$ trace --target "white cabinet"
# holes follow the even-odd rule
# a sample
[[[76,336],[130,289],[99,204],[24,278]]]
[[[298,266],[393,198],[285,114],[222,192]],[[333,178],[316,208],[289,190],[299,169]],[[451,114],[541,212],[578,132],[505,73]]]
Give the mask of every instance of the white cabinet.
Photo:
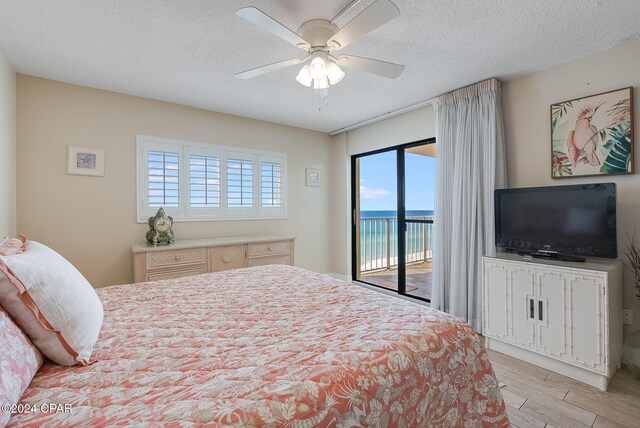
[[[574,263],[547,261],[525,261],[522,257],[510,254],[502,254],[496,257],[484,257],[483,262],[483,332],[488,348],[506,353],[605,390],[619,363],[622,350],[622,307],[621,266],[617,261],[592,261],[584,263]]]
[[[535,291],[533,299],[533,315],[530,313],[536,326],[536,347],[538,351],[560,358],[565,358],[567,351],[567,324],[565,308],[570,308],[571,304],[567,302],[566,296],[567,276],[560,272],[547,270],[539,267],[535,272]],[[588,309],[595,311],[596,307]]]

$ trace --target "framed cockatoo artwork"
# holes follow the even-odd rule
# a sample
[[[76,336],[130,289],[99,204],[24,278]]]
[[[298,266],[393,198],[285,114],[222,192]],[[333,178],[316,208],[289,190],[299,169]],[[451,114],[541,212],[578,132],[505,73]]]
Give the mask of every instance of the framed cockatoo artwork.
[[[560,178],[633,173],[633,87],[621,89],[558,103],[551,105],[551,126],[552,154],[551,158],[552,178]]]

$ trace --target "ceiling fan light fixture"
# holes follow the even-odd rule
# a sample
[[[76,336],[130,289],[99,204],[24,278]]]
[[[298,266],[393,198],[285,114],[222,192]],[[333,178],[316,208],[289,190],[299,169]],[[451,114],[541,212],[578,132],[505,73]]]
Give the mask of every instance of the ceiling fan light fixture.
[[[296,64],[305,64],[295,78],[303,86],[321,90],[318,94],[327,93],[328,86],[338,84],[346,76],[339,66],[347,66],[351,69],[355,69],[393,79],[397,78],[404,70],[404,66],[374,59],[347,55],[333,56],[333,52],[343,48],[400,15],[400,9],[390,0],[375,0],[354,18],[339,29],[333,21],[340,18],[359,1],[355,0],[334,18],[330,21],[323,19],[312,19],[305,22],[300,26],[297,33],[290,29],[255,7],[243,7],[235,11],[237,15],[293,45],[304,50],[307,55],[304,59],[294,58],[262,66],[234,74],[238,79],[248,79]]]
[[[335,62],[328,61],[326,68],[327,72],[327,77],[331,85],[335,85],[341,81],[344,78],[345,74]]]
[[[306,63],[301,69],[295,79],[299,83],[306,87],[311,87],[313,82],[313,80],[310,73],[310,65]]]
[[[321,54],[315,54],[310,64],[310,70],[309,70],[311,77],[315,80],[319,80],[324,79],[327,75],[327,69],[325,61]]]
[[[324,78],[320,79],[314,79],[313,82],[313,89],[328,89],[329,85],[329,83],[327,77],[325,76]]]

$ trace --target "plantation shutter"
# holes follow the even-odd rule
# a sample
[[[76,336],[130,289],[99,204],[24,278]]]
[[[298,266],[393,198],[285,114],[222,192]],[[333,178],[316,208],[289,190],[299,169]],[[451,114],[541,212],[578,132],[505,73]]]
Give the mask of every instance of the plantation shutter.
[[[212,156],[198,155],[190,154],[189,177],[190,207],[195,208],[220,208],[220,158]]]
[[[260,162],[261,166],[260,170],[261,174],[261,207],[270,208],[278,208],[282,206],[282,167],[280,163],[270,162]]]
[[[148,207],[178,207],[179,201],[179,156],[177,152],[167,152],[163,151],[149,150],[147,157],[148,172],[147,177],[147,185]]]
[[[250,208],[254,206],[254,199],[253,166],[254,162],[252,160],[234,159],[227,159],[227,208]]]
[[[139,135],[137,141],[137,221],[143,223],[161,207],[177,221],[200,221],[234,219],[286,218],[286,178],[287,154],[227,146],[183,141],[151,136]]]

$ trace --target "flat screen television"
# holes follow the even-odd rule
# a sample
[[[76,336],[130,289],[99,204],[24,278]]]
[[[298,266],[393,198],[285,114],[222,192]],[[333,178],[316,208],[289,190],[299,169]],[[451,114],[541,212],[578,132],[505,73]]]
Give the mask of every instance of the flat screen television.
[[[599,183],[575,185],[503,189],[495,190],[496,247],[536,257],[555,258],[566,260],[583,261],[582,257],[617,258],[616,215],[616,187],[614,183]]]

